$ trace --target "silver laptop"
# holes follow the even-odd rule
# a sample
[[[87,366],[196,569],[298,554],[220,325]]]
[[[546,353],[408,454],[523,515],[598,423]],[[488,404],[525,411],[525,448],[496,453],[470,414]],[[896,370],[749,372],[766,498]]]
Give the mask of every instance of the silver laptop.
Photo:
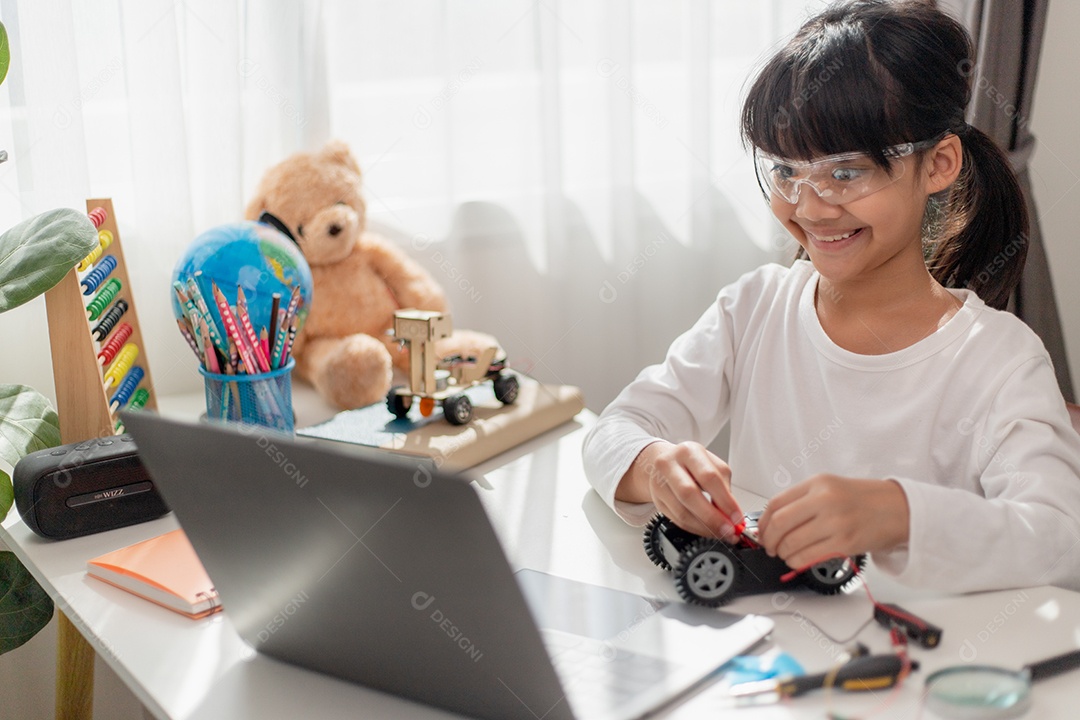
[[[240,637],[259,652],[293,664],[465,715],[494,720],[624,719],[642,717],[668,705],[705,681],[726,661],[757,643],[772,629],[770,619],[666,603],[528,570],[513,573],[482,504],[467,477],[440,472],[427,463],[371,450],[337,450],[256,429],[176,422],[145,411],[121,414],[142,459],[203,562]]]

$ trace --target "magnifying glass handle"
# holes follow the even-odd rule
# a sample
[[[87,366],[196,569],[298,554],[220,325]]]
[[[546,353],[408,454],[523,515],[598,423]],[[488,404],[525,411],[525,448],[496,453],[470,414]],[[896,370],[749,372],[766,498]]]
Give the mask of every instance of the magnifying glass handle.
[[[1080,650],[1066,653],[1025,666],[1033,682],[1060,674],[1080,667]]]

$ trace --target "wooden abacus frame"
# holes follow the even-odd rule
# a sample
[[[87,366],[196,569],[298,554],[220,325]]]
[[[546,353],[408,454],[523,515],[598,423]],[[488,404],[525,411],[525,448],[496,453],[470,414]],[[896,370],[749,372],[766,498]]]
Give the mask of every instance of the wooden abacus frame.
[[[104,387],[104,369],[99,363],[97,345],[106,342],[108,334],[99,343],[94,339],[86,305],[89,298],[83,295],[78,271],[73,267],[59,284],[45,294],[61,440],[65,444],[114,435],[118,432],[116,415],[110,410],[108,396]],[[58,610],[56,701],[56,720],[89,720],[93,714],[94,650],[66,615]],[[156,397],[113,207],[110,199],[87,199],[87,212],[101,206],[108,215],[97,231],[108,230],[114,238],[100,256],[112,255],[117,263],[110,276],[120,280],[122,287],[110,305],[123,298],[129,307],[115,326],[127,322],[133,331],[127,342],[134,343],[141,351],[135,364],[143,368],[144,375],[140,383],[150,394],[145,407],[156,411]]]
[[[104,383],[103,367],[99,363],[86,307],[88,297],[83,295],[77,270],[73,267],[62,281],[46,294],[46,301],[56,395],[62,442],[69,443],[115,434],[116,417],[110,410]],[[113,302],[122,298],[127,302],[128,308],[118,323],[128,322],[133,331],[127,342],[135,344],[140,350],[140,356],[135,364],[143,368],[144,376],[140,384],[150,392],[146,408],[157,410],[152,380],[113,207],[110,199],[88,199],[87,211],[102,207],[108,215],[98,231],[109,230],[114,239],[101,256],[112,255],[118,264],[109,276],[120,280],[122,287]]]

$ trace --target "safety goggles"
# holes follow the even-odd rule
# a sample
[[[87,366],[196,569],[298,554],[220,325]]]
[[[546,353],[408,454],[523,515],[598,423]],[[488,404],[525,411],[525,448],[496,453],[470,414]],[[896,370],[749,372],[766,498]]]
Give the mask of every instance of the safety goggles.
[[[801,186],[806,185],[813,189],[823,201],[835,205],[855,201],[876,192],[897,181],[904,175],[905,167],[903,163],[890,162],[888,170],[877,164],[864,152],[854,152],[831,155],[810,161],[800,161],[777,157],[755,148],[756,172],[764,190],[793,204],[798,203]],[[919,142],[899,144],[885,149],[885,156],[892,161],[906,157],[917,151],[932,147],[939,140],[928,140]]]

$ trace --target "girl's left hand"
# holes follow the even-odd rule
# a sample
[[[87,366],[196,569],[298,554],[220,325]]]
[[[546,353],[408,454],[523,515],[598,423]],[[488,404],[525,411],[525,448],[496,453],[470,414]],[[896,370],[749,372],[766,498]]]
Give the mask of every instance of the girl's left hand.
[[[889,480],[847,478],[829,474],[817,474],[771,498],[758,523],[760,541],[770,556],[780,556],[792,569],[799,569],[834,556],[854,556],[861,553],[888,550],[908,541],[909,512],[906,497],[899,483]]]

